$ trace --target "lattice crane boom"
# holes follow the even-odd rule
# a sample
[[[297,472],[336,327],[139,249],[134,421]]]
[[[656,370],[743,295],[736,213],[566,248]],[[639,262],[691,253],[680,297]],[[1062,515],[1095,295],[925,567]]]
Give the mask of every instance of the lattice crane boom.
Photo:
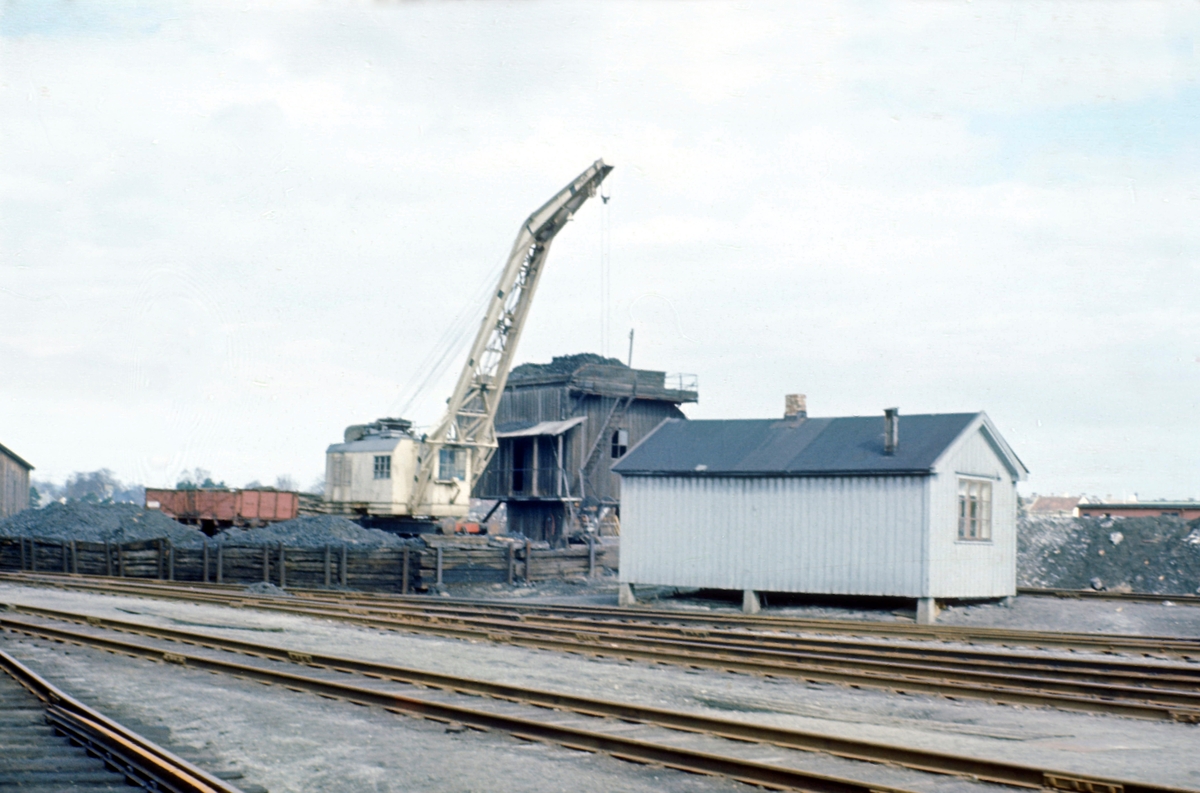
[[[553,239],[585,202],[596,193],[599,185],[613,168],[598,160],[527,218],[520,229],[505,267],[459,377],[444,416],[425,437],[416,479],[410,502],[410,514],[418,514],[427,502],[427,493],[435,475],[442,449],[451,446],[466,453],[471,488],[482,474],[497,446],[494,422],[500,399],[504,391],[519,339]]]

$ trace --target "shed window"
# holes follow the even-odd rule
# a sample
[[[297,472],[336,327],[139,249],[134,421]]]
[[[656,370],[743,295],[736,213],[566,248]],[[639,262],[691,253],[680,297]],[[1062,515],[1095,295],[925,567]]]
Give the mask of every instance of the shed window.
[[[622,456],[626,453],[628,446],[628,429],[619,429],[614,431],[612,436],[611,455],[612,458],[618,458]]]
[[[374,456],[374,464],[373,471],[375,479],[391,479],[391,455]]]
[[[991,539],[992,487],[991,481],[963,478],[959,478],[959,510],[958,537],[962,540],[980,540],[985,541]]]
[[[458,479],[456,480],[466,480],[465,459],[466,454],[457,449],[443,448],[439,450],[439,478],[443,480]]]

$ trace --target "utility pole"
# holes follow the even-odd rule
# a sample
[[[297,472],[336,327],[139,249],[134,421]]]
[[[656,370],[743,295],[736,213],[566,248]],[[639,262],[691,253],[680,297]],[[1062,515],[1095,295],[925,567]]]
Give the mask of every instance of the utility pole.
[[[628,366],[632,369],[632,358],[634,339],[634,330],[632,327],[629,334],[629,341]]]

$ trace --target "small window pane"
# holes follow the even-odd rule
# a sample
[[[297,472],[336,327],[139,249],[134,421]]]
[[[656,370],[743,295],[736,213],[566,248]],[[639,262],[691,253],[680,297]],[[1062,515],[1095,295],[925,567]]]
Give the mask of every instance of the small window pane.
[[[391,459],[390,455],[374,456],[374,479],[391,479],[391,468],[390,470]]]
[[[464,481],[466,477],[465,464],[465,453],[458,449],[442,448],[439,452],[439,478],[443,480],[455,479]]]

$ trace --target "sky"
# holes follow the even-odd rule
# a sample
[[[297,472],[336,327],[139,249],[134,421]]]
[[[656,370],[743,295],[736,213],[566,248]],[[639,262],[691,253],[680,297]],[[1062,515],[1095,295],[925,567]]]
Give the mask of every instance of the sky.
[[[522,362],[590,350],[626,359],[631,328],[634,366],[697,375],[700,401],[685,410],[692,419],[782,416],[785,393],[807,393],[810,416],[875,415],[894,405],[904,414],[985,410],[1032,473],[1022,492],[1200,499],[1200,4],[1139,2],[997,3],[472,2],[68,2],[0,4],[0,442],[37,466],[34,477],[60,482],[72,472],[109,468],[125,481],[166,487],[197,466],[234,486],[288,474],[304,485],[323,475],[325,448],[348,426],[400,411],[423,425],[437,420],[520,221],[598,157],[615,166],[603,189],[610,202],[589,201],[556,239],[516,356]],[[449,348],[449,365],[413,398],[429,362]]]

